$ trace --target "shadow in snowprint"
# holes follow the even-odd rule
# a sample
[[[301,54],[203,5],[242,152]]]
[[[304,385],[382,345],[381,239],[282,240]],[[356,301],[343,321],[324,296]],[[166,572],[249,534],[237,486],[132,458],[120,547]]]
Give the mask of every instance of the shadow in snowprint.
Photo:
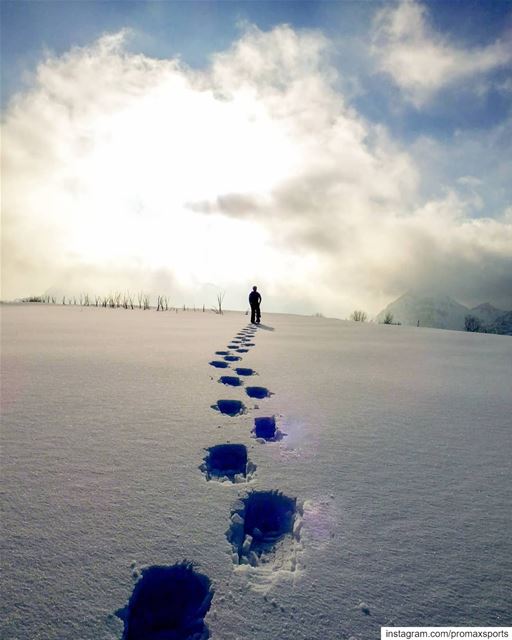
[[[228,362],[224,361],[211,361],[209,364],[214,367],[219,368],[226,368],[229,366]]]
[[[268,389],[264,387],[254,386],[246,387],[246,392],[249,397],[258,399],[262,399],[267,398],[273,395]]]
[[[238,400],[224,399],[219,399],[215,405],[212,405],[212,408],[219,411],[220,413],[228,415],[233,417],[241,414],[245,412],[245,407],[243,403]]]
[[[236,482],[245,482],[250,479],[256,468],[254,464],[249,460],[246,446],[242,444],[236,444],[229,443],[212,446],[208,449],[200,468],[208,480],[212,480]]]
[[[233,549],[232,559],[235,564],[248,564],[255,567],[271,566],[273,570],[282,569],[295,571],[297,563],[297,544],[300,539],[300,531],[302,524],[302,508],[297,502],[296,498],[289,497],[278,491],[254,491],[238,502],[231,514],[231,524],[226,536]]]
[[[276,442],[282,440],[286,434],[279,430],[276,423],[275,416],[265,416],[254,418],[254,426],[252,430],[253,436],[261,442]]]
[[[141,576],[135,585],[127,606],[115,613],[124,623],[123,640],[205,640],[210,637],[209,631],[204,619],[210,607],[214,592],[209,577],[195,571],[193,564],[186,562],[168,566],[154,565],[142,570]]]
[[[240,376],[250,376],[255,375],[256,372],[253,369],[249,368],[241,367],[237,367],[236,369],[235,367],[235,372]]]

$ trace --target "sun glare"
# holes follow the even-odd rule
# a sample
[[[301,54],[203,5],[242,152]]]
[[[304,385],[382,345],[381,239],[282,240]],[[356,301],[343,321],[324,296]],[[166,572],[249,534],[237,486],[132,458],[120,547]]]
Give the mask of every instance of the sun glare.
[[[153,268],[172,267],[179,279],[229,280],[235,273],[240,277],[254,269],[249,263],[245,269],[247,254],[265,254],[262,270],[276,270],[280,256],[269,248],[268,234],[255,221],[239,220],[220,215],[195,213],[188,205],[192,202],[216,202],[219,197],[228,194],[264,195],[293,172],[296,156],[293,141],[248,90],[221,100],[210,91],[198,91],[179,79],[170,78],[149,93],[133,99],[121,110],[88,122],[87,135],[88,142],[82,153],[71,158],[67,173],[76,177],[79,184],[76,194],[69,193],[60,213],[68,230],[68,252],[82,261],[97,263],[118,259],[135,259]]]

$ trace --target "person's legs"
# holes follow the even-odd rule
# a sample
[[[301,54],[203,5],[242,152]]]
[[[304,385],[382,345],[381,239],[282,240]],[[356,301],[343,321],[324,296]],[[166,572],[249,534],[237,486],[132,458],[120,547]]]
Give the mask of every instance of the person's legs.
[[[251,323],[255,323],[256,310],[255,306],[251,305]]]
[[[256,308],[256,323],[260,323],[261,316],[260,305],[258,304]]]

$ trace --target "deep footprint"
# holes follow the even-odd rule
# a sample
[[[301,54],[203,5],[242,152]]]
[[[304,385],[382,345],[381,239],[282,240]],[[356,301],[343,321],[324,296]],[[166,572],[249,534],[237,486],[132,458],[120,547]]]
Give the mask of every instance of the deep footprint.
[[[186,562],[169,566],[152,566],[142,570],[142,576],[135,585],[127,607],[117,615],[124,621],[125,626],[122,640],[157,640],[165,638],[176,640],[192,640],[197,638],[206,639],[210,635],[204,619],[210,607],[213,595],[210,579],[206,576],[195,571],[192,564]]]
[[[217,355],[221,355],[226,356],[224,355],[229,355],[230,352],[228,351],[216,351],[215,354]]]
[[[266,387],[251,386],[246,388],[246,392],[248,396],[252,398],[261,399],[269,397],[271,393]]]
[[[249,350],[248,349],[240,348],[235,350],[239,353],[247,353]]]
[[[215,406],[212,407],[227,415],[235,416],[245,412],[245,408],[242,402],[238,400],[220,399]]]
[[[238,367],[240,368],[235,368],[236,373],[241,376],[251,376],[255,374],[254,370],[250,368],[244,368]]]
[[[237,564],[250,564],[254,566],[259,566],[261,562],[265,563],[265,556],[275,556],[276,545],[284,538],[288,538],[298,540],[300,528],[298,524],[300,519],[298,513],[296,498],[291,498],[277,491],[253,491],[242,500],[239,507],[233,510],[231,516],[231,525],[226,535],[233,548],[233,561]]]
[[[222,376],[219,378],[219,382],[230,386],[240,386],[242,385],[242,381],[238,377],[234,376]]]
[[[224,360],[228,362],[233,362],[238,361],[242,359],[240,356],[230,355],[226,355],[228,356],[224,356]]]
[[[217,368],[226,368],[229,366],[227,362],[223,361],[212,361],[208,364]]]
[[[209,448],[203,462],[200,468],[206,476],[208,480],[228,480],[232,482],[241,482],[248,479],[252,474],[256,467],[248,460],[247,449],[244,444],[220,444]]]
[[[255,418],[253,432],[257,438],[260,438],[266,440],[275,440],[277,436],[278,432],[274,415],[269,417],[259,417]]]

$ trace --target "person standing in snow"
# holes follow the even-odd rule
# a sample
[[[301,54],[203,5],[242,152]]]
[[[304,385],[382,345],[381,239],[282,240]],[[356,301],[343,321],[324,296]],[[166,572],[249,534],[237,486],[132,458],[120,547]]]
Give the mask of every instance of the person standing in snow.
[[[261,296],[259,292],[257,292],[257,287],[253,286],[252,290],[249,295],[249,301],[251,309],[251,323],[255,323],[259,324],[260,322],[261,314],[260,310]]]

